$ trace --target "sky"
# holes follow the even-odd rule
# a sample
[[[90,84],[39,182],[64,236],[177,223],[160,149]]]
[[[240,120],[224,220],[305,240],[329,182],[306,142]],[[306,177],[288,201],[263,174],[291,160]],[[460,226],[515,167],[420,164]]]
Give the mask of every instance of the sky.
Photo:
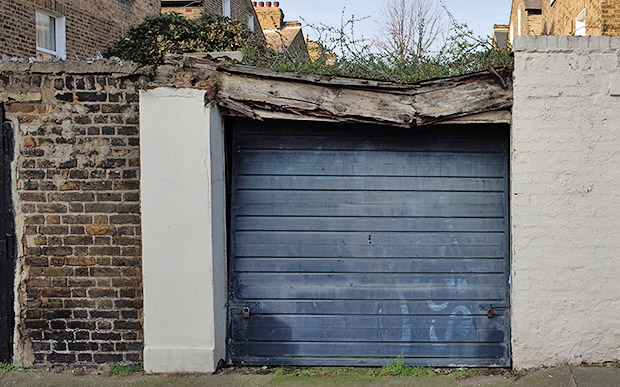
[[[345,20],[349,20],[353,14],[357,18],[370,16],[369,18],[356,24],[356,36],[358,31],[366,37],[370,38],[375,29],[377,16],[384,0],[280,0],[280,8],[285,12],[285,21],[301,21],[305,25],[301,19],[302,18],[308,23],[317,25],[321,23],[333,26],[340,26],[342,11],[345,10]],[[478,36],[491,36],[494,24],[508,24],[512,0],[444,0],[445,5],[459,23],[466,23]],[[317,39],[311,28],[305,27],[304,33],[310,34],[311,39]]]

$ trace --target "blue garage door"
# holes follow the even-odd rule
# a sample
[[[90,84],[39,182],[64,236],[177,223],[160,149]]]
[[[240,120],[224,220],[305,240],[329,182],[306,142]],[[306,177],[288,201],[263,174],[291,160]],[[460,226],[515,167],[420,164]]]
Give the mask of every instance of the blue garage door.
[[[384,365],[399,358],[412,365],[447,366],[509,366],[508,195],[507,126],[460,126],[405,130],[355,125],[294,123],[289,121],[269,121],[262,123],[241,120],[233,121],[231,196],[230,278],[228,355],[230,364],[254,365]]]

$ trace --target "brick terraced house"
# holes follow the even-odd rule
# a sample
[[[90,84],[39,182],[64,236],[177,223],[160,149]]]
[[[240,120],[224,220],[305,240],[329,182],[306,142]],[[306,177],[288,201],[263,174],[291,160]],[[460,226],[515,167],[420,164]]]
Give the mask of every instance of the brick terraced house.
[[[261,27],[267,42],[270,47],[279,52],[286,52],[294,56],[304,58],[310,57],[303,32],[301,23],[297,21],[284,21],[284,13],[280,6],[280,2],[258,2],[254,1],[253,4]]]
[[[203,9],[215,14],[228,17],[239,20],[245,23],[252,32],[260,33],[260,26],[250,0],[163,0],[161,3],[161,12],[176,12],[188,18],[195,18],[199,17]]]
[[[512,43],[516,36],[541,35],[553,35],[566,36],[570,35],[583,36],[615,36],[620,35],[620,0],[513,0],[510,18],[508,40]]]
[[[145,16],[158,13],[160,9],[160,0],[104,0],[90,1],[68,0],[0,0],[0,56],[27,58],[34,57],[43,60],[53,58],[78,58],[83,59],[94,57],[116,39],[121,36],[130,25],[140,22]]]

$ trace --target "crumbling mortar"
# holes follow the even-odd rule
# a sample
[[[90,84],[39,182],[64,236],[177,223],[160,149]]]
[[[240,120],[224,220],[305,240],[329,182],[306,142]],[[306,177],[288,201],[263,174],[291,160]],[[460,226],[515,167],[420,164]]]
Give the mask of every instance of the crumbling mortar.
[[[85,81],[85,87],[106,94],[105,104],[131,106],[120,113],[93,113],[87,107],[101,103],[80,102],[74,96],[71,103],[54,100],[56,94],[70,92],[66,85],[56,87],[52,93],[44,93],[45,98],[32,108],[26,106],[12,114],[15,120],[21,122],[15,168],[16,176],[34,176],[41,170],[46,173],[43,179],[28,180],[18,177],[14,189],[21,218],[35,216],[41,206],[35,202],[39,196],[28,196],[21,200],[16,194],[43,192],[45,203],[51,203],[59,195],[67,193],[93,192],[93,205],[98,203],[115,205],[102,211],[85,213],[84,203],[71,203],[64,214],[44,214],[45,223],[40,225],[18,224],[20,235],[20,264],[18,294],[22,295],[16,303],[20,307],[16,314],[20,329],[16,331],[16,343],[22,343],[22,358],[31,358],[23,363],[49,364],[70,359],[82,364],[92,362],[109,361],[135,363],[141,360],[142,291],[139,285],[140,271],[139,204],[134,198],[139,180],[139,164],[135,162],[139,156],[137,137],[137,101],[127,79],[118,79],[102,82],[97,86],[92,79]],[[119,211],[125,209],[131,214],[137,214],[123,225],[115,221],[113,227],[119,232],[119,236],[97,236],[82,240],[91,243],[91,247],[73,246],[73,255],[65,256],[50,255],[41,268],[25,262],[58,246],[79,241],[85,235],[84,226],[63,225],[64,216],[83,214],[88,217],[84,222],[109,225]],[[52,277],[52,282],[29,285],[29,280],[43,279],[50,270],[65,269],[69,259],[93,252],[105,254],[104,246],[114,247],[112,259],[98,256],[89,267],[109,270],[116,269],[117,277],[92,277],[92,270],[76,266],[66,273],[72,278],[96,279],[96,287],[70,290],[66,297],[48,297],[44,294],[63,296],[61,290],[70,285],[64,277]],[[71,335],[72,339],[56,341],[24,325],[29,318],[34,321],[59,308],[73,308],[69,300],[97,301],[93,308],[77,309],[68,317],[51,316],[45,332],[64,331]],[[118,345],[92,339],[91,333],[71,328],[80,321],[88,321],[89,314],[100,310],[117,310],[118,316],[110,318],[97,317],[97,327],[91,332],[115,332],[119,334]],[[117,122],[96,124],[79,122],[75,119],[84,116],[113,116]],[[66,343],[84,341],[98,343],[98,351],[73,350]],[[119,168],[108,169],[102,163],[112,157],[124,160]],[[135,279],[126,285],[116,284],[115,279]],[[56,82],[43,77],[43,84],[51,88]],[[104,191],[97,190],[97,184],[110,182]],[[127,320],[126,329],[116,325],[119,319]],[[99,196],[99,192],[114,192],[116,196]],[[135,241],[122,239],[123,235],[135,235]],[[101,350],[112,355],[94,357]],[[65,163],[73,163],[66,169],[56,169]],[[73,185],[76,177],[86,185]],[[107,97],[112,91],[117,95],[114,99]],[[55,232],[44,237],[36,236],[48,232]],[[73,176],[73,171],[87,173]],[[31,190],[29,181],[37,183]],[[54,235],[57,228],[63,235]],[[114,129],[105,131],[109,124]],[[127,207],[131,202],[135,209]],[[83,355],[74,358],[74,353]]]

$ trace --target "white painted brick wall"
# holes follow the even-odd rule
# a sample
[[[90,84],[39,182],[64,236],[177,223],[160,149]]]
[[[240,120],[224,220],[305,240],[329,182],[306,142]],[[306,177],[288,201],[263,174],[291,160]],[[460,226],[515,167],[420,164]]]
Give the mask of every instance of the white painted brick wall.
[[[573,364],[620,360],[620,96],[613,95],[620,72],[620,37],[520,37],[515,40],[515,70],[511,168],[512,180],[511,198],[512,220],[512,333],[514,366],[520,369],[569,363]]]

